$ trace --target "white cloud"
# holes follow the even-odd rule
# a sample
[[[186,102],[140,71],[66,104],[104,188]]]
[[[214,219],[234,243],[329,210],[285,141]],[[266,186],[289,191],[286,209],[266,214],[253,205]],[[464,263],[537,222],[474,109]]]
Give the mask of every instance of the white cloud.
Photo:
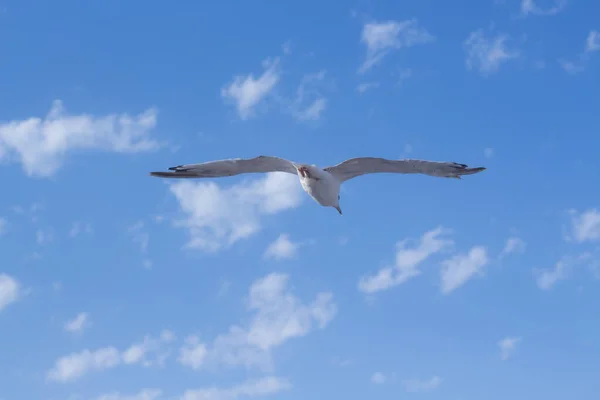
[[[241,119],[247,119],[253,115],[256,107],[264,100],[280,81],[279,62],[278,58],[273,60],[264,60],[263,65],[265,70],[260,77],[254,78],[254,74],[249,74],[245,76],[238,75],[220,91],[222,96],[227,102],[232,102],[236,107],[239,115]]]
[[[355,361],[349,358],[344,358],[337,356],[335,356],[330,359],[331,364],[342,368],[347,367],[354,365],[355,365]]]
[[[318,88],[325,78],[327,72],[323,70],[317,73],[305,75],[302,80],[296,91],[296,96],[291,107],[291,113],[297,120],[301,121],[316,120],[320,119],[321,115],[325,110],[327,105],[327,100],[321,93]]]
[[[324,329],[337,313],[337,308],[332,299],[332,294],[328,292],[319,293],[311,304],[305,304],[288,290],[288,275],[272,273],[252,283],[247,301],[248,309],[254,313],[247,327],[235,325],[230,327],[229,331],[216,337],[212,343],[203,345],[197,337],[189,337],[180,353],[180,362],[195,369],[209,365],[217,365],[255,367],[269,369],[271,365],[271,350],[291,339],[304,336],[316,329]]]
[[[296,176],[285,173],[268,173],[264,178],[252,181],[246,181],[227,187],[223,189],[213,182],[204,182],[194,183],[187,181],[175,183],[170,186],[171,192],[175,195],[184,214],[185,218],[176,222],[177,225],[189,229],[190,239],[187,246],[207,251],[216,251],[233,244],[258,232],[261,228],[261,218],[265,216],[275,214],[291,208],[298,207],[302,200],[302,189]]]
[[[592,253],[586,252],[575,257],[567,256],[562,257],[554,266],[553,268],[545,269],[535,269],[533,270],[536,277],[536,281],[539,288],[543,290],[549,290],[558,282],[567,278],[570,272],[573,268],[589,261],[593,257]],[[592,260],[592,265],[590,266],[593,270],[594,265]]]
[[[418,275],[422,272],[418,268],[418,266],[433,255],[451,247],[454,242],[450,239],[442,238],[442,236],[450,233],[450,231],[440,227],[434,229],[425,233],[421,238],[419,244],[412,248],[407,247],[409,240],[407,239],[401,241],[396,244],[396,257],[394,266],[381,269],[374,275],[363,277],[360,278],[358,286],[359,290],[365,293],[372,293],[388,289],[401,284]]]
[[[559,60],[559,63],[562,69],[566,72],[574,75],[584,70],[583,66],[574,62],[562,60]]]
[[[141,364],[146,367],[147,367],[157,364],[161,366],[170,352],[167,350],[162,350],[163,344],[167,344],[174,340],[174,336],[172,332],[166,330],[161,333],[160,337],[156,339],[148,335],[144,337],[143,341],[133,344],[124,351],[122,353],[122,359],[125,364]],[[147,357],[152,353],[156,353],[156,359],[152,360]]]
[[[36,240],[38,244],[43,245],[50,243],[53,239],[53,235],[51,231],[50,230],[46,230],[38,229],[36,232]]]
[[[375,372],[372,376],[371,378],[371,382],[375,384],[382,384],[386,382],[386,377],[383,373],[379,372]]]
[[[130,365],[133,364],[141,364],[144,366],[150,366],[155,364],[162,365],[169,351],[162,351],[162,345],[171,342],[174,337],[172,333],[168,331],[163,331],[159,339],[154,339],[147,335],[142,342],[133,344],[121,353],[115,346],[109,346],[94,350],[85,349],[79,352],[75,352],[57,359],[54,365],[47,373],[47,380],[62,383],[70,382],[80,378],[86,374],[93,371],[100,371],[116,367],[122,364]],[[157,353],[156,360],[148,360],[148,353]]]
[[[599,51],[600,49],[600,32],[593,30],[591,31],[590,31],[586,40],[585,52],[589,53],[592,52]]]
[[[326,108],[327,104],[327,99],[323,98],[324,97],[319,97],[312,102],[309,106],[302,110],[295,112],[294,114],[298,120],[302,121],[311,120],[316,120],[320,119],[321,115]]]
[[[228,294],[229,290],[232,285],[231,281],[227,280],[223,280],[225,281],[222,281],[218,291],[217,294],[218,297],[222,297]]]
[[[547,290],[553,287],[558,281],[566,278],[566,271],[565,271],[567,264],[565,260],[561,260],[555,264],[554,268],[550,269],[542,270],[538,275],[536,280],[537,284],[540,289]]]
[[[126,229],[134,244],[140,246],[140,250],[142,254],[146,255],[148,252],[148,245],[150,242],[150,235],[147,231],[143,220],[138,222]],[[142,265],[147,269],[152,268],[152,260],[146,259],[142,260]]]
[[[521,341],[521,337],[507,337],[497,342],[500,349],[500,356],[502,360],[506,360],[511,357],[515,350],[517,344]]]
[[[79,333],[83,331],[89,324],[89,314],[85,312],[80,312],[82,313],[77,314],[74,318],[66,323],[64,329],[69,332],[75,333]]]
[[[363,73],[382,61],[383,58],[392,51],[405,47],[406,48],[431,42],[436,39],[427,30],[421,27],[416,19],[401,21],[391,21],[366,23],[363,27],[361,35],[361,42],[365,44],[367,48],[367,52],[366,59],[359,69],[359,73]]]
[[[587,36],[583,52],[579,54],[577,61],[570,61],[562,59],[558,60],[559,65],[568,73],[574,75],[583,71],[584,71],[586,63],[589,61],[591,54],[595,52],[600,50],[600,32],[593,30],[591,30]]]
[[[295,242],[291,241],[288,234],[281,234],[277,239],[268,246],[264,254],[264,258],[269,259],[281,260],[295,258],[297,255],[300,244]]]
[[[499,34],[495,36],[486,36],[483,30],[478,30],[471,33],[464,43],[465,51],[467,52],[466,65],[469,70],[476,69],[483,75],[488,75],[498,71],[500,65],[518,56],[517,52],[507,48],[506,43],[508,36],[504,34]]]
[[[155,127],[157,111],[152,108],[136,116],[125,114],[111,114],[98,117],[87,114],[71,115],[66,112],[61,101],[55,100],[48,115],[42,118],[37,117],[0,123],[0,161],[19,161],[28,176],[47,177],[57,172],[62,165],[66,156],[77,151],[100,150],[121,153],[133,153],[149,151],[160,147],[159,143],[149,137],[150,131]]]
[[[406,68],[399,71],[398,70],[397,79],[397,84],[402,87],[403,82],[412,77],[413,73],[412,69],[408,68]]]
[[[503,257],[511,254],[522,253],[524,252],[526,247],[526,243],[521,239],[517,237],[511,237],[507,240],[503,249],[500,254],[499,258],[503,258]]]
[[[160,398],[162,394],[162,391],[157,389],[142,389],[139,393],[131,395],[126,395],[116,392],[105,394],[98,397],[94,400],[156,400]],[[207,400],[213,400],[211,399],[204,399]]]
[[[287,379],[274,376],[267,376],[259,379],[251,379],[233,387],[225,388],[220,388],[215,386],[197,389],[191,389],[187,390],[180,396],[172,396],[164,397],[162,390],[151,388],[143,389],[135,394],[124,394],[117,392],[112,392],[97,397],[93,400],[157,400],[161,399],[168,400],[233,400],[249,398],[265,397],[289,390],[293,387]]]
[[[361,94],[362,94],[368,90],[373,89],[379,87],[380,84],[377,82],[364,82],[366,83],[362,83],[357,86],[357,91]]]
[[[427,392],[438,388],[441,383],[441,379],[437,376],[433,376],[433,377],[427,380],[407,380],[403,381],[403,386],[407,392]]]
[[[117,366],[121,361],[119,352],[116,348],[111,346],[92,351],[86,349],[78,353],[72,353],[57,360],[53,368],[48,372],[47,376],[48,380],[64,383],[74,380],[81,377],[91,371],[99,371]]]
[[[182,346],[180,350],[180,354],[178,360],[181,364],[189,367],[193,369],[198,369],[203,366],[208,352],[207,348],[205,344],[200,342],[200,340],[197,336],[193,335],[186,338],[184,346]]]
[[[21,286],[17,280],[6,274],[2,273],[0,276],[0,312],[6,308],[10,304],[15,302],[19,299],[21,291]]]
[[[171,331],[167,329],[166,329],[162,331],[160,335],[160,340],[165,343],[169,343],[173,342],[176,338],[175,334]]]
[[[441,277],[441,289],[442,293],[447,294],[453,291],[464,284],[470,279],[481,271],[481,270],[488,262],[487,249],[482,246],[475,246],[466,254],[459,254],[449,259],[442,262]]]
[[[131,236],[134,243],[140,246],[141,253],[146,253],[148,248],[149,242],[149,235],[145,229],[145,225],[143,221],[139,221],[128,228],[128,232]]]
[[[73,223],[69,232],[69,237],[73,238],[78,236],[83,233],[87,234],[91,234],[93,231],[91,224],[87,223],[82,223],[78,221],[73,222]]]
[[[213,387],[186,391],[179,400],[236,400],[239,398],[251,398],[271,395],[291,389],[291,385],[288,380],[273,376],[270,376],[254,380],[249,380],[239,385],[225,389]]]
[[[572,240],[578,243],[591,242],[600,240],[600,211],[594,208],[595,209],[589,209],[581,213],[576,210],[569,210],[572,217],[571,223],[572,225],[572,231],[571,236],[567,239]]]
[[[545,9],[538,6],[535,2],[535,0],[521,0],[521,14],[525,16],[530,15],[553,15],[557,14],[563,10],[566,6],[568,2],[567,0],[554,0],[553,5],[550,7]]]

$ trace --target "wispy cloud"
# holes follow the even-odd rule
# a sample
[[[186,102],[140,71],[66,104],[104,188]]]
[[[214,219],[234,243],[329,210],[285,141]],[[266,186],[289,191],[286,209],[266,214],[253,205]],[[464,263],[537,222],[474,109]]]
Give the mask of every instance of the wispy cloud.
[[[229,388],[223,389],[214,387],[202,389],[189,390],[184,393],[180,400],[236,400],[239,398],[253,398],[271,395],[290,390],[292,387],[291,383],[286,379],[273,376],[269,376],[255,380],[249,380],[239,385]]]
[[[373,89],[379,87],[379,82],[366,82],[359,84],[357,87],[357,91],[361,94],[362,94],[371,89]]]
[[[386,55],[395,50],[402,48],[408,48],[417,45],[425,44],[434,41],[435,37],[424,28],[420,26],[417,18],[403,21],[394,21],[374,22],[366,23],[363,27],[361,35],[361,42],[367,47],[367,54],[364,62],[359,69],[359,73],[363,73],[380,63]]]
[[[75,238],[82,234],[91,234],[93,231],[92,227],[90,223],[83,223],[79,221],[74,221],[69,232],[69,237]]]
[[[382,384],[386,382],[387,378],[382,372],[375,372],[371,377],[371,382],[378,385]]]
[[[185,366],[189,367],[195,370],[199,369],[205,364],[208,353],[207,345],[201,341],[199,337],[195,335],[192,335],[185,338],[185,344],[180,348],[178,362]]]
[[[518,57],[518,51],[507,48],[508,35],[504,34],[499,34],[495,35],[491,33],[486,35],[485,31],[481,29],[471,33],[464,43],[464,47],[467,54],[466,65],[469,70],[478,70],[482,75],[486,76],[497,72],[502,64],[514,58]]]
[[[327,106],[328,102],[319,89],[326,76],[326,71],[323,70],[313,74],[308,74],[303,77],[296,91],[296,96],[291,105],[291,113],[297,120],[302,121],[316,120],[320,119]]]
[[[2,273],[0,276],[0,312],[4,310],[8,305],[17,301],[20,297],[22,291],[20,283],[14,278],[6,274]]]
[[[414,393],[419,392],[428,392],[433,390],[439,387],[441,383],[441,378],[437,376],[433,376],[433,377],[427,380],[415,380],[417,379],[403,381],[403,385],[406,391]]]
[[[39,245],[44,245],[49,243],[52,242],[53,238],[53,234],[51,230],[47,230],[39,229],[36,232],[36,240]]]
[[[395,262],[394,266],[381,268],[375,275],[361,277],[358,284],[359,290],[365,293],[374,293],[379,291],[386,290],[398,285],[402,284],[421,273],[418,266],[433,255],[451,247],[454,242],[450,239],[442,237],[448,235],[450,231],[442,227],[438,227],[425,233],[420,239],[419,243],[414,247],[408,247],[409,239],[403,240],[397,243],[396,248],[397,248]]]
[[[581,72],[585,69],[581,63],[577,63],[572,61],[560,60],[559,59],[559,64],[562,69],[566,72],[570,74],[574,75]]]
[[[247,380],[237,385],[230,387],[221,387],[213,386],[201,388],[185,390],[181,395],[166,395],[162,390],[154,388],[147,388],[133,394],[126,394],[119,392],[111,392],[98,396],[92,400],[233,400],[255,398],[261,398],[273,395],[290,390],[292,386],[288,379],[275,376],[266,376],[261,378]]]
[[[163,349],[163,346],[172,342],[175,338],[174,334],[168,330],[164,330],[158,338],[147,335],[141,342],[135,343],[122,352],[122,360],[124,364],[140,364],[146,367],[154,365],[162,365],[167,357],[170,354],[170,350]],[[148,354],[155,354],[156,358],[152,359],[148,358]]]
[[[443,294],[448,294],[464,284],[470,279],[480,273],[482,269],[489,261],[486,248],[482,246],[475,246],[466,254],[459,254],[449,259],[442,262],[441,277],[441,290]]]
[[[117,366],[121,361],[119,351],[113,347],[105,347],[92,351],[88,350],[84,350],[78,353],[73,353],[57,360],[54,367],[47,373],[47,380],[65,383],[77,379],[91,371],[100,371]]]
[[[565,238],[569,241],[573,241],[577,243],[600,241],[600,211],[594,208],[593,208],[580,212],[573,209],[568,211],[571,215],[571,227],[570,234]]]
[[[600,32],[596,31],[597,30],[593,30],[589,32],[589,33],[586,40],[586,43],[584,51],[587,53],[591,53],[593,52],[600,51]]]
[[[132,240],[135,244],[139,246],[142,253],[147,253],[150,238],[148,233],[145,229],[145,225],[143,221],[137,221],[134,225],[130,226],[127,230],[129,234],[132,238]]]
[[[296,257],[301,243],[291,241],[289,234],[281,234],[277,239],[268,246],[264,254],[264,259],[272,259],[280,261],[280,260],[291,259]]]
[[[69,332],[74,333],[81,333],[90,323],[90,319],[89,314],[85,312],[80,312],[82,313],[77,314],[73,319],[68,321],[65,325],[64,329]]]
[[[521,337],[507,337],[497,342],[500,349],[500,357],[502,361],[506,360],[512,356],[516,349],[517,344],[521,341]]]
[[[212,182],[178,182],[170,186],[171,193],[176,196],[184,217],[175,222],[176,226],[183,227],[189,231],[190,237],[187,247],[214,252],[231,245],[258,232],[261,228],[261,218],[279,213],[286,210],[298,207],[302,200],[302,190],[295,176],[287,173],[269,173],[263,178],[252,181],[247,181],[223,188]]]
[[[126,395],[119,392],[112,392],[101,395],[95,398],[94,400],[159,400],[163,393],[162,390],[156,389],[151,389],[147,388],[142,390],[135,394],[130,394]],[[72,400],[78,400],[77,398]]]
[[[267,370],[272,368],[271,351],[291,339],[304,336],[316,329],[324,329],[337,313],[337,307],[333,302],[332,294],[328,292],[320,292],[312,303],[305,304],[288,289],[288,276],[284,274],[272,273],[252,283],[250,288],[247,303],[248,309],[254,313],[247,326],[232,325],[227,333],[219,335],[210,343],[202,342],[198,337],[193,335],[187,338],[185,344],[180,350],[179,362],[194,369],[212,366],[234,366],[257,367]]]
[[[600,51],[600,31],[592,30],[589,32],[582,50],[577,57],[576,61],[572,61],[563,59],[558,60],[559,65],[568,73],[574,75],[581,72],[585,70],[585,66],[591,57],[593,53]]]
[[[163,349],[163,345],[170,343],[173,339],[173,335],[168,331],[164,331],[157,340],[147,335],[142,342],[133,344],[122,352],[113,346],[108,346],[94,350],[85,349],[79,352],[75,352],[57,359],[54,365],[47,373],[47,380],[62,383],[70,382],[78,379],[90,372],[97,372],[116,367],[122,365],[141,364],[145,366],[149,366],[162,363],[169,351]],[[147,358],[148,353],[154,353],[157,358],[153,360]]]
[[[520,12],[524,16],[530,15],[545,16],[555,15],[559,13],[564,10],[568,3],[568,0],[554,0],[554,4],[547,8],[543,8],[537,5],[535,0],[521,0]]]
[[[586,252],[574,257],[572,256],[563,256],[559,261],[555,263],[554,267],[545,269],[535,268],[533,270],[538,287],[543,290],[549,290],[553,287],[560,281],[568,278],[573,269],[576,267],[589,262],[592,257],[592,253]]]
[[[0,218],[0,235],[2,235],[6,233],[8,228],[8,223],[6,219],[1,217]]]
[[[501,252],[499,256],[500,259],[512,254],[523,253],[526,247],[526,243],[518,237],[511,237],[507,239],[504,247]]]
[[[159,148],[161,144],[150,137],[150,133],[156,125],[157,109],[151,108],[136,116],[125,114],[111,114],[99,117],[86,114],[71,115],[66,112],[61,101],[56,99],[47,115],[43,118],[37,117],[0,123],[0,161],[19,161],[28,176],[47,177],[53,175],[59,170],[67,154],[88,150],[108,151],[118,153],[134,153],[151,151]]]
[[[241,119],[245,120],[254,115],[256,107],[266,98],[280,81],[279,58],[263,60],[264,72],[256,79],[253,74],[237,76],[221,90],[221,96],[228,102],[234,104]]]

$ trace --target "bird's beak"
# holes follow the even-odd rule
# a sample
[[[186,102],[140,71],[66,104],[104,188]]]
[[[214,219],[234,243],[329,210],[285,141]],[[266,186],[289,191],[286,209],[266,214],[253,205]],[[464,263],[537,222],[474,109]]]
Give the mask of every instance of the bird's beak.
[[[336,210],[338,211],[340,215],[342,215],[342,211],[340,207],[339,206],[335,206]]]

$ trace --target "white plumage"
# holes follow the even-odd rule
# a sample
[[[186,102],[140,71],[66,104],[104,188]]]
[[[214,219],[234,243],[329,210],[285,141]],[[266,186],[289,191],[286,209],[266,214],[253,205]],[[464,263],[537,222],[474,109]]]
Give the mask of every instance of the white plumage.
[[[336,165],[322,169],[314,165],[302,164],[276,157],[268,156],[260,156],[254,158],[221,160],[195,164],[180,165],[176,167],[171,167],[168,172],[151,172],[151,176],[167,178],[211,178],[232,176],[241,174],[252,173],[283,172],[297,175],[304,190],[318,203],[323,206],[336,208],[341,215],[342,213],[339,203],[340,184],[348,180],[365,174],[380,173],[421,174],[437,177],[453,178],[460,179],[461,176],[474,174],[487,169],[483,167],[470,168],[466,165],[453,162],[441,162],[411,159],[397,160],[391,160],[382,158],[362,157],[349,159]]]

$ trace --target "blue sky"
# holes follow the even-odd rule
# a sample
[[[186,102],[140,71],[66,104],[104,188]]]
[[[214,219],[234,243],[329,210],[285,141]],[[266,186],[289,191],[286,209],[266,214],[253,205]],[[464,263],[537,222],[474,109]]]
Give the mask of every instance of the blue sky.
[[[328,2],[218,2],[3,1],[0,5],[0,174],[4,189],[0,201],[0,399],[137,400],[350,399],[592,399],[599,389],[600,339],[598,280],[600,273],[600,215],[597,148],[600,50],[600,4],[589,0],[382,1]],[[371,175],[344,183],[341,196],[342,215],[311,200],[294,176],[274,174],[179,182],[149,178],[148,172],[180,164],[265,154],[326,167],[356,156],[454,161],[489,169],[461,181],[417,175]]]

